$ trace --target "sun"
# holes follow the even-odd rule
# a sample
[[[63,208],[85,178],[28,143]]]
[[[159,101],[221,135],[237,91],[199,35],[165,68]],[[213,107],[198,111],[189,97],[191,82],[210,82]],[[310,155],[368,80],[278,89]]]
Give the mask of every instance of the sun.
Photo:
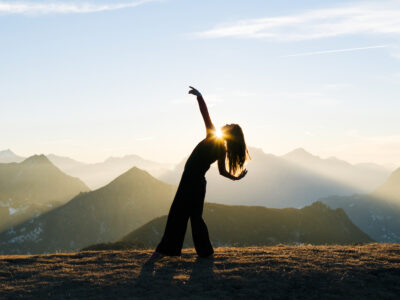
[[[217,128],[215,131],[215,136],[218,138],[222,138],[223,136],[223,134],[220,128]]]

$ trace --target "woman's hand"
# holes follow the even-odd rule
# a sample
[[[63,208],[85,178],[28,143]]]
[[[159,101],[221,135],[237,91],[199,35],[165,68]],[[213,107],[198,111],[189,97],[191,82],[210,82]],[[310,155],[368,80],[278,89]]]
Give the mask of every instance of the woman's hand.
[[[241,173],[241,174],[237,176],[235,180],[239,180],[246,176],[247,172],[248,172],[247,169],[244,169]]]
[[[191,86],[188,87],[191,89],[191,90],[187,93],[192,94],[198,97],[202,97],[202,95],[198,90]]]

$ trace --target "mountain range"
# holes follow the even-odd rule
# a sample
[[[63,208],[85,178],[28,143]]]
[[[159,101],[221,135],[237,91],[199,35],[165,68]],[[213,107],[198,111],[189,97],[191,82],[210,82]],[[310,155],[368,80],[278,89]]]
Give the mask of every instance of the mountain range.
[[[26,159],[19,163],[0,163],[0,231],[8,227],[19,223],[28,219],[65,203],[81,192],[89,191],[89,189],[80,179],[69,176],[62,172],[56,167],[43,155],[36,155]]]
[[[377,165],[352,165],[334,158],[322,159],[303,150],[299,149],[280,157],[265,153],[258,149],[251,148],[252,161],[249,165],[249,174],[241,181],[233,182],[219,176],[216,168],[212,167],[208,175],[207,199],[211,202],[227,203],[231,205],[207,204],[204,215],[212,225],[216,245],[233,244],[241,245],[277,243],[350,243],[371,239],[366,235],[361,235],[357,226],[377,241],[399,241],[400,233],[398,221],[400,213],[397,209],[399,200],[400,171],[396,171],[385,181],[389,171]],[[65,169],[76,170],[89,166],[66,157],[37,155],[18,163],[0,164],[0,220],[7,220],[0,229],[0,253],[46,253],[58,251],[73,251],[95,244],[115,241],[127,234],[150,222],[142,228],[149,228],[159,235],[163,218],[154,219],[167,213],[177,187],[164,183],[135,166],[101,188],[92,191],[78,179],[68,176],[50,162],[51,158]],[[103,165],[123,166],[127,159],[134,163],[140,161],[148,168],[160,166],[134,156],[122,158],[109,158]],[[179,165],[159,178],[177,184],[184,161]],[[321,197],[323,202],[334,208],[343,208],[356,226],[352,224],[341,210],[334,211],[319,203],[310,205]],[[375,191],[369,194],[358,193],[348,196],[361,190]],[[104,167],[94,167],[89,173],[94,174],[94,170],[100,170]],[[230,234],[229,230],[237,232],[237,236]],[[242,205],[260,205],[256,208]],[[285,207],[303,208],[277,209]],[[13,152],[7,151],[9,158]],[[252,214],[257,222],[251,220]],[[344,184],[345,180],[352,184]],[[345,232],[351,233],[348,237]]]
[[[301,148],[294,150],[283,156],[268,155],[258,148],[249,148],[252,159],[248,165],[249,173],[242,181],[232,182],[221,177],[214,165],[206,176],[209,180],[207,198],[212,202],[235,205],[259,205],[278,208],[295,207],[299,208],[308,205],[321,198],[333,195],[346,196],[359,193],[369,193],[384,182],[390,174],[390,169],[379,165],[368,163],[353,165],[333,157],[331,158],[323,159],[308,152]],[[129,169],[134,166],[147,171],[152,175],[167,183],[177,185],[183,170],[185,159],[174,168],[169,164],[164,164],[144,159],[136,155],[129,155],[122,157],[111,157],[100,163],[89,164],[77,161],[67,157],[50,154],[47,156],[51,162],[67,174],[81,179],[92,189],[98,188],[105,185]],[[17,160],[22,158],[9,150],[0,152],[9,160],[13,158]]]
[[[333,210],[319,201],[301,209],[288,208],[284,209],[275,209],[251,206],[230,206],[211,203],[205,204],[204,218],[207,225],[212,243],[215,247],[226,246],[250,246],[273,245],[281,243],[288,244],[349,244],[370,242],[373,240],[352,223],[342,209]],[[96,245],[90,247],[85,250],[118,249],[127,245],[143,245],[153,248],[160,242],[165,226],[167,215],[155,219],[135,230],[114,244]],[[184,244],[185,247],[193,247],[190,224],[189,222]]]
[[[112,241],[117,239],[154,218],[167,213],[176,190],[175,186],[163,183],[144,171],[134,167],[107,185],[94,191],[80,194],[67,203],[48,212],[0,233],[0,253],[14,254],[19,253],[48,253],[60,251],[74,251],[95,243]]]
[[[249,151],[252,159],[247,166],[249,171],[245,178],[239,181],[231,181],[220,176],[215,164],[207,174],[207,199],[211,202],[234,205],[256,205],[277,208],[293,207],[300,208],[315,202],[320,198],[335,195],[342,196],[370,192],[385,181],[390,174],[388,169],[372,164],[365,164],[353,165],[335,158],[323,159],[313,155],[302,149],[297,149],[283,156],[277,156],[265,153],[261,150],[256,148],[250,148]],[[178,184],[185,163],[185,159],[172,170],[159,177],[163,181],[173,184]]]
[[[120,175],[133,167],[136,167],[145,170],[155,177],[159,176],[168,170],[172,168],[172,165],[160,163],[144,159],[137,155],[127,155],[123,157],[110,157],[103,162],[90,164],[79,162],[71,159],[67,157],[63,157],[52,154],[48,155],[48,157],[53,163],[66,173],[81,179],[92,189],[98,188],[107,184]]]
[[[123,173],[129,170],[130,168],[135,167],[145,170],[154,176],[158,177],[169,170],[172,169],[173,165],[165,163],[160,163],[144,159],[137,155],[128,155],[121,157],[110,157],[102,162],[96,163],[86,163],[75,160],[68,157],[51,154],[45,156],[57,167],[68,175],[79,178],[92,189],[95,189],[104,186]],[[19,162],[23,161],[25,158],[17,155],[9,149],[0,152],[0,163]]]
[[[382,242],[396,243],[400,242],[400,169],[398,169],[391,174],[388,180],[374,191],[368,194],[358,194],[346,197],[334,196],[324,198],[320,200],[333,208],[340,208],[344,209],[350,218],[356,225],[370,236],[377,241]]]
[[[107,185],[97,190],[80,194],[67,203],[63,205],[0,233],[0,254],[44,253],[74,251],[94,244],[112,242],[126,235],[136,239],[136,234],[144,231],[150,239],[157,240],[162,233],[166,217],[157,218],[167,213],[177,187],[162,182],[144,171],[134,167]],[[354,243],[371,241],[370,237],[363,233],[350,221],[342,210],[332,210],[320,203],[301,209],[275,209],[262,207],[232,206],[208,203],[205,209],[205,218],[209,225],[211,234],[215,245],[238,245],[288,243]],[[148,239],[141,242],[149,243]]]

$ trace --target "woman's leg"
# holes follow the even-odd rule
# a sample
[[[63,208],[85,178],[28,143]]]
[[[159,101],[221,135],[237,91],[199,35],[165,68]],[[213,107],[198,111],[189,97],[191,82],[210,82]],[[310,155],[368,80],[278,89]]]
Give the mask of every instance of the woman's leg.
[[[204,180],[204,187],[194,199],[190,199],[193,201],[192,206],[190,217],[192,230],[192,235],[195,248],[198,255],[202,257],[206,257],[214,253],[214,251],[210,241],[207,227],[202,217],[203,208],[204,204],[206,182]]]
[[[200,257],[206,257],[214,253],[214,251],[209,238],[209,235],[207,227],[202,217],[191,217],[192,234],[193,238],[194,245],[197,253]]]
[[[187,206],[187,203],[185,203],[184,194],[181,189],[178,188],[178,190],[170,209],[164,233],[163,237],[156,249],[157,252],[167,255],[172,256],[176,256],[181,255],[181,251],[183,244],[186,231],[189,214]]]

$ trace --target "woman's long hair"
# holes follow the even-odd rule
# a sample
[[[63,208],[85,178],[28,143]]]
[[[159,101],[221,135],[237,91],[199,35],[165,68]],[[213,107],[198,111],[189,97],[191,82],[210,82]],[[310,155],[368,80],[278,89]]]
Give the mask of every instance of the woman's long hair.
[[[226,144],[226,154],[228,170],[229,173],[234,176],[241,173],[245,167],[246,162],[250,159],[250,156],[247,149],[243,132],[241,128],[238,124],[231,124],[223,126],[222,130]]]

